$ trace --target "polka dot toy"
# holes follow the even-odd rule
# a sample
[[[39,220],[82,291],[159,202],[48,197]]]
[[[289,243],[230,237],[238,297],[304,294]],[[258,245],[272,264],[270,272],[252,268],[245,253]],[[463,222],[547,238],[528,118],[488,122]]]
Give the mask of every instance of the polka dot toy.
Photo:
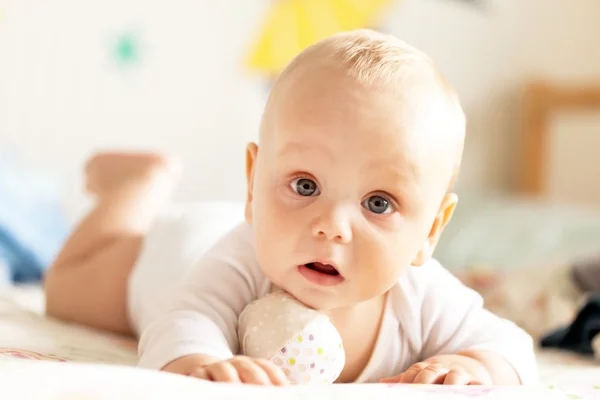
[[[238,332],[242,354],[252,357],[268,359],[281,368],[291,384],[325,384],[332,383],[338,378],[345,364],[345,355],[340,335],[326,315],[316,310],[309,308],[285,292],[275,292],[264,297],[247,306],[240,316]]]

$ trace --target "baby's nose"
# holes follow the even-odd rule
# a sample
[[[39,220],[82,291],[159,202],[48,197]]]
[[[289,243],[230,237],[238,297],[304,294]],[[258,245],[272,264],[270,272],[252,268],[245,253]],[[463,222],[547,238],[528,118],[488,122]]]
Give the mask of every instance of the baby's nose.
[[[335,241],[341,243],[349,243],[352,239],[352,229],[349,217],[340,206],[322,214],[313,225],[313,235],[316,237]]]

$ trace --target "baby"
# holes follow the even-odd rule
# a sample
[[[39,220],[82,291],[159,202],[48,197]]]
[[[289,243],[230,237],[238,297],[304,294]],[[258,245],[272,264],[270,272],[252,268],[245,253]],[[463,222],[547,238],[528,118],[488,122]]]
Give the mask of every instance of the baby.
[[[98,199],[94,210],[83,220],[62,249],[46,278],[47,312],[52,316],[139,337],[140,366],[217,381],[283,385],[288,382],[282,369],[267,361],[239,355],[237,319],[247,305],[275,290],[283,289],[305,304],[326,313],[341,335],[346,353],[346,364],[337,382],[363,382],[512,385],[533,383],[537,377],[532,339],[517,326],[484,310],[481,297],[460,283],[431,257],[437,242],[453,212],[458,197],[451,190],[459,168],[465,133],[465,118],[454,91],[424,54],[395,38],[367,30],[340,33],[318,43],[299,54],[276,81],[265,108],[258,144],[248,144],[246,156],[247,196],[244,212],[238,224],[234,208],[214,208],[194,216],[172,213],[170,219],[161,217],[180,169],[175,162],[154,154],[100,154],[87,165],[87,188]]]

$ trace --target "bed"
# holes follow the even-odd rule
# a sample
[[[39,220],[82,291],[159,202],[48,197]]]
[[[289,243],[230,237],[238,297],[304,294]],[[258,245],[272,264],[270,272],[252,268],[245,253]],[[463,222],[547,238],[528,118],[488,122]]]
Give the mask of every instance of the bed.
[[[301,399],[312,397],[323,399],[336,398],[382,399],[403,397],[413,399],[462,398],[600,399],[600,359],[559,350],[537,349],[540,377],[539,385],[519,388],[458,387],[395,385],[338,385],[315,387],[263,388],[209,383],[190,378],[136,368],[136,344],[134,340],[50,319],[43,315],[43,293],[38,285],[0,287],[0,398],[37,399],[138,399],[179,397],[184,399],[281,398]],[[540,311],[522,299],[530,292],[531,280],[546,274],[544,267],[565,265],[578,258],[600,253],[600,209],[596,206],[584,207],[567,204],[558,205],[548,194],[549,189],[547,171],[549,120],[553,112],[563,109],[600,107],[600,89],[561,87],[537,83],[528,86],[524,110],[523,151],[521,157],[520,192],[517,196],[473,195],[461,196],[460,204],[436,251],[436,258],[464,279],[472,269],[486,268],[503,274],[532,271],[532,275],[522,275],[519,284],[510,284],[502,302],[513,301],[515,306],[509,312],[536,327],[546,324],[545,329],[558,324],[560,319],[538,323],[535,317]],[[546,312],[553,317],[563,312],[553,303]]]

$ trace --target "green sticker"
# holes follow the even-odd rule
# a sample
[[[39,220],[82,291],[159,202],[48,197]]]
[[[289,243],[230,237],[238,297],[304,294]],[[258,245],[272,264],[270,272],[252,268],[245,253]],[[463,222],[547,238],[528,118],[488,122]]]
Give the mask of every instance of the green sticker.
[[[118,61],[122,64],[132,64],[139,60],[139,48],[137,38],[133,35],[129,34],[125,34],[118,39],[117,44],[115,50],[115,54]]]

